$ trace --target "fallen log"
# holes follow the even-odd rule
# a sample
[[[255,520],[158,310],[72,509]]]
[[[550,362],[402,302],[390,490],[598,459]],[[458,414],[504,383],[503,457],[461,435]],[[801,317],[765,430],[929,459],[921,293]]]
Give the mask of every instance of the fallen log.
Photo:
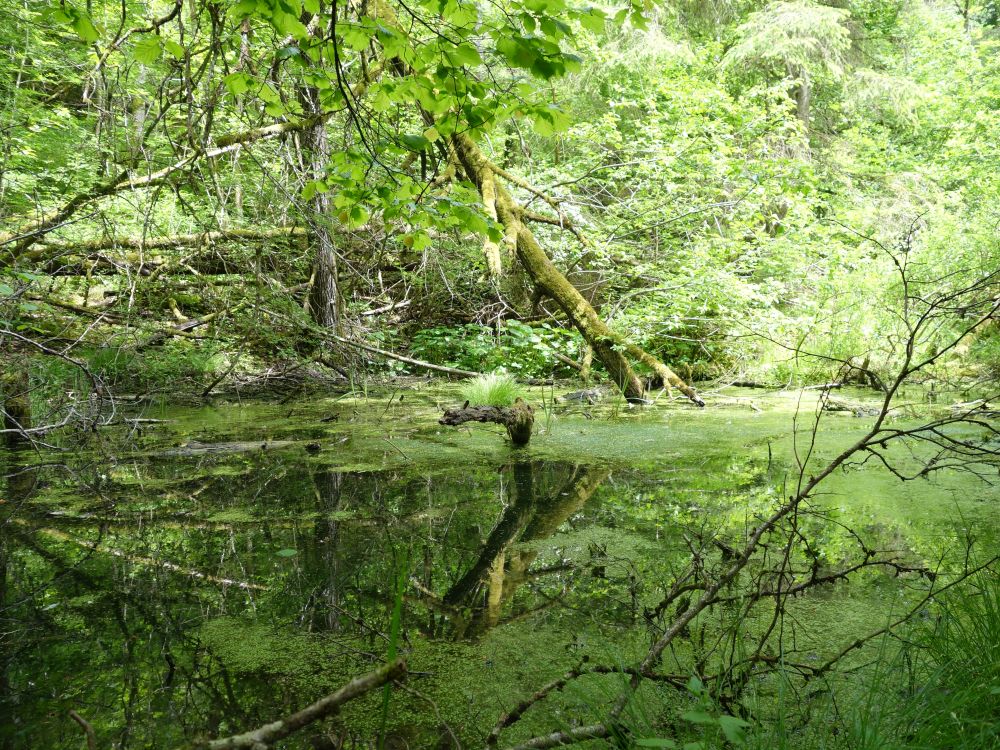
[[[469,422],[496,423],[505,427],[513,445],[518,448],[527,445],[531,437],[534,420],[534,409],[521,398],[517,398],[511,407],[482,406],[470,406],[466,405],[461,408],[446,410],[438,424],[456,426]]]

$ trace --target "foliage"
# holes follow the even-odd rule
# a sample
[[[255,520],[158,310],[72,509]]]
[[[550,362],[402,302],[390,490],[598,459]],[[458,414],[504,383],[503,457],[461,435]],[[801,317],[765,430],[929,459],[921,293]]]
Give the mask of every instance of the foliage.
[[[462,397],[472,405],[477,406],[496,406],[500,407],[512,405],[517,398],[521,398],[525,395],[523,390],[511,376],[503,373],[492,373],[475,377],[463,385],[460,392]]]
[[[725,55],[722,65],[731,69],[746,65],[758,66],[778,76],[794,75],[803,70],[838,77],[843,74],[851,39],[844,22],[850,15],[848,10],[807,2],[775,2],[754,13],[736,31],[739,40]]]
[[[553,355],[557,353],[574,359],[579,348],[579,337],[569,331],[546,323],[536,326],[530,326],[519,321],[508,321],[498,330],[478,324],[467,324],[463,326],[439,326],[421,329],[414,335],[410,346],[415,355],[432,363],[479,371],[501,368],[520,377],[569,376],[573,371]]]
[[[902,713],[903,723],[895,736],[907,738],[900,745],[907,748],[944,747],[970,750],[995,746],[1000,740],[1000,582],[992,570],[981,574],[950,596],[944,597],[933,626],[927,626],[919,636],[919,650],[912,654],[917,672],[914,691]]]

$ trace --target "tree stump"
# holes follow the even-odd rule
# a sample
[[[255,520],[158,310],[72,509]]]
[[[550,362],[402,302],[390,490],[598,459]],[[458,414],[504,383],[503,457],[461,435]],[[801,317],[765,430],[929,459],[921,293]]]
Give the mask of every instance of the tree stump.
[[[534,409],[522,399],[518,397],[511,407],[482,406],[466,406],[459,408],[446,410],[439,423],[443,425],[457,426],[470,421],[496,423],[504,426],[513,445],[518,448],[527,445],[531,437],[534,420]]]

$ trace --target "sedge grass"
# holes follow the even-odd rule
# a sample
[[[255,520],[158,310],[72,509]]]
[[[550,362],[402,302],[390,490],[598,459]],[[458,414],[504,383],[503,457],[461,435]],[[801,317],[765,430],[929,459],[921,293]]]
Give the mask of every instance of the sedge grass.
[[[501,373],[493,373],[479,376],[465,383],[461,390],[462,397],[474,406],[489,406],[502,407],[512,405],[518,397],[524,398],[524,392],[522,388],[511,376]]]

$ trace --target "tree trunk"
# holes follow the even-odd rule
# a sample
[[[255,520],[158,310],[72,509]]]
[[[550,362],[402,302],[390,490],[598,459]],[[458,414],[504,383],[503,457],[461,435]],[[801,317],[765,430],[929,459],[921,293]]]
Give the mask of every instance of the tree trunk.
[[[643,398],[644,387],[623,352],[622,342],[607,326],[590,304],[556,267],[521,220],[522,209],[498,180],[493,183],[493,168],[473,141],[465,133],[452,136],[453,145],[466,173],[482,192],[484,185],[494,184],[496,216],[508,232],[513,232],[516,238],[516,251],[518,259],[534,283],[552,297],[585,339],[627,399],[637,402]],[[665,365],[633,344],[628,349],[661,377],[666,385],[676,387],[698,406],[705,405],[696,393]]]
[[[310,202],[313,215],[312,223],[316,244],[313,285],[310,292],[309,303],[310,311],[315,322],[322,327],[339,334],[341,330],[340,302],[337,261],[331,226],[333,219],[330,192],[317,192]],[[325,121],[321,118],[305,133],[312,180],[318,180],[324,177],[330,154],[330,150]],[[310,92],[306,97],[314,114],[318,116],[322,109],[316,92]]]
[[[800,66],[799,69],[789,72],[798,80],[793,90],[793,95],[796,102],[796,107],[797,115],[801,122],[808,127],[810,117],[811,87],[807,71]]]

